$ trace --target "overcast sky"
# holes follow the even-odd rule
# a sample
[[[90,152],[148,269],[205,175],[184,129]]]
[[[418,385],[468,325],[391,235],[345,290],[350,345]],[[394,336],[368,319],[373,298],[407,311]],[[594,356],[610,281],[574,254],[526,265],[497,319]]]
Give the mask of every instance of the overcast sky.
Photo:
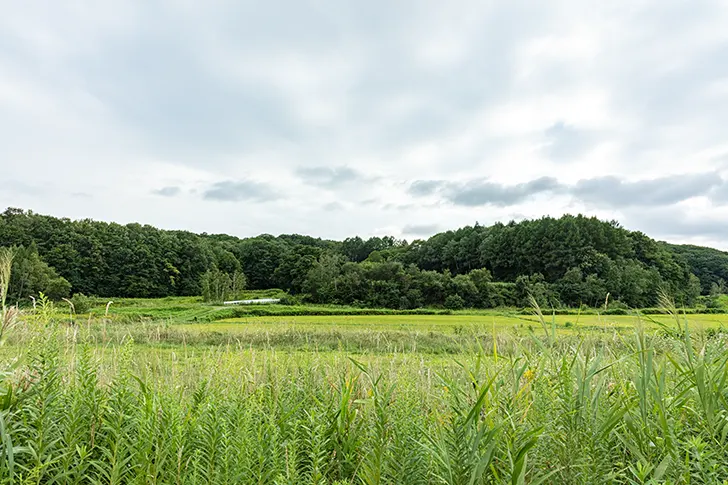
[[[146,223],[165,228],[244,235],[298,233],[331,238],[390,234],[410,240],[465,225],[579,212],[621,221],[624,226],[662,239],[728,248],[728,0],[503,1],[203,1],[64,1],[26,2],[0,0],[0,204],[63,217]]]

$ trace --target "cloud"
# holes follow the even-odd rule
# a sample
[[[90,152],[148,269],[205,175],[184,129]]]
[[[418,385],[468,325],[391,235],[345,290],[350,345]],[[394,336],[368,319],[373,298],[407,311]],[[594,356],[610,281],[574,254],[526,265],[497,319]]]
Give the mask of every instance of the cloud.
[[[403,234],[407,235],[420,236],[430,236],[438,232],[442,227],[438,224],[411,224],[405,226],[402,230]]]
[[[203,196],[204,200],[219,201],[228,201],[233,202],[242,201],[265,202],[276,200],[282,197],[267,184],[251,181],[233,181],[229,180],[216,183],[204,191]]]
[[[403,204],[387,203],[389,204],[384,204],[381,208],[381,210],[388,211],[409,211],[419,206],[411,203]]]
[[[153,193],[160,196],[167,197],[173,197],[178,196],[181,192],[181,188],[177,186],[167,186],[162,188],[154,190]]]
[[[706,197],[716,202],[728,201],[728,180],[724,180],[718,172],[674,175],[649,179],[631,181],[615,176],[608,176],[583,179],[571,185],[560,182],[555,177],[541,177],[527,182],[510,185],[479,179],[463,182],[453,182],[441,180],[415,181],[408,187],[408,193],[422,197],[436,195],[456,206],[473,207],[489,205],[499,207],[514,206],[525,202],[540,194],[552,196],[569,196],[579,202],[598,208],[612,208],[668,206],[696,197]]]
[[[631,182],[612,176],[580,180],[568,191],[576,198],[581,201],[598,206],[606,207],[655,206],[671,205],[695,197],[709,195],[715,187],[720,186],[723,182],[719,174],[715,173],[705,173],[701,174],[691,174],[675,175]]]
[[[642,231],[649,235],[658,239],[692,241],[720,247],[720,241],[728,238],[728,227],[725,223],[728,211],[722,210],[716,214],[707,214],[701,210],[691,210],[677,207],[667,208],[658,207],[645,210],[638,210],[626,212],[623,221],[624,225],[630,229]]]
[[[674,1],[552,2],[458,0],[454,2],[335,2],[327,6],[289,0],[265,3],[220,1],[212,8],[204,2],[147,2],[133,0],[77,9],[52,1],[39,10],[30,2],[8,2],[0,19],[0,133],[4,134],[0,170],[5,181],[26,181],[33,186],[0,189],[0,206],[16,206],[69,217],[141,222],[166,227],[244,235],[297,232],[334,238],[401,230],[412,221],[431,221],[445,227],[507,219],[514,211],[533,217],[586,210],[614,219],[631,210],[703,203],[704,214],[717,220],[728,200],[725,126],[728,120],[728,92],[728,7],[717,0]],[[256,207],[255,214],[213,212],[201,200],[263,201],[278,198],[285,193],[286,211],[273,204]],[[149,196],[167,185],[184,188],[172,204],[149,204]],[[682,173],[686,168],[699,175],[722,169],[720,183],[689,176],[676,181],[665,175]],[[331,211],[320,191],[331,190],[346,210]],[[71,189],[88,192],[94,203],[72,195]]]
[[[354,182],[366,180],[366,178],[358,172],[346,166],[330,167],[320,166],[318,167],[300,167],[296,169],[296,175],[306,183],[315,186],[333,189]]]
[[[524,183],[513,185],[506,185],[485,181],[473,181],[460,185],[453,185],[448,188],[446,197],[452,204],[472,207],[484,205],[507,206],[514,205],[540,193],[553,192],[562,187],[554,177],[543,177]]]
[[[545,129],[545,134],[547,143],[544,149],[547,157],[556,162],[570,162],[585,154],[593,145],[592,137],[588,134],[572,126],[565,124],[562,120]]]
[[[45,189],[34,182],[28,183],[20,179],[12,179],[8,180],[6,179],[3,184],[3,191],[10,192],[15,194],[31,196],[41,196]]]
[[[473,207],[477,206],[490,205],[502,207],[514,205],[522,202],[538,194],[559,191],[562,185],[553,177],[542,177],[531,181],[514,185],[509,185],[478,179],[465,182],[451,182],[440,180],[422,180],[413,182],[408,189],[409,194],[420,196],[426,196],[438,193],[446,200],[457,206]]]
[[[340,203],[335,201],[324,204],[322,207],[323,210],[329,212],[339,211],[344,209],[344,206]]]
[[[425,196],[432,195],[446,184],[444,181],[438,180],[417,180],[412,183],[408,189],[408,193],[414,196]]]
[[[709,199],[717,205],[728,204],[728,179],[723,179],[714,185],[709,194]]]
[[[723,153],[721,154],[716,156],[711,159],[716,162],[720,165],[726,168],[728,168],[728,153]],[[727,83],[728,85],[728,80]]]

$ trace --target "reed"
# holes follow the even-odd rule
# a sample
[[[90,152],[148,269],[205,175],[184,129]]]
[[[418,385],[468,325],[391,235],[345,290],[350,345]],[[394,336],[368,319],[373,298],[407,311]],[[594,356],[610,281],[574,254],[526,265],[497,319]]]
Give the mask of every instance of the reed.
[[[665,307],[673,313],[675,323],[651,332],[638,325],[632,335],[603,334],[564,337],[554,332],[542,313],[544,333],[527,335],[499,334],[497,359],[482,346],[463,349],[454,357],[426,356],[413,349],[391,354],[363,353],[354,358],[347,351],[284,351],[248,348],[227,344],[200,347],[140,345],[130,338],[98,343],[98,332],[84,326],[73,330],[57,320],[27,322],[22,363],[0,373],[0,483],[82,483],[439,484],[728,483],[728,358],[725,335],[693,333],[686,319],[666,299]]]

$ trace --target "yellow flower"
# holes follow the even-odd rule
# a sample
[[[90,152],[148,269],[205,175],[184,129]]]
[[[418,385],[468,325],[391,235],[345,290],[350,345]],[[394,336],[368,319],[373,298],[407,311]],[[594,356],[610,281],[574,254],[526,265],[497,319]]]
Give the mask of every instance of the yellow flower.
[[[527,369],[524,373],[524,378],[529,382],[531,382],[535,377],[535,371],[534,371],[531,369]]]

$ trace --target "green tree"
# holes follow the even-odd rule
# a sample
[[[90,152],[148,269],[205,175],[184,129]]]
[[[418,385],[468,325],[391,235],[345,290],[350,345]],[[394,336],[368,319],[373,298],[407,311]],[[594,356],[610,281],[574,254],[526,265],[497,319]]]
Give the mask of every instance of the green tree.
[[[480,299],[480,294],[478,289],[469,275],[457,275],[452,280],[452,293],[461,299],[464,307],[469,307],[478,306]]]
[[[475,307],[488,308],[498,306],[498,302],[494,301],[494,293],[492,282],[492,276],[488,270],[484,268],[480,269],[475,269],[469,272],[468,276],[474,285],[478,293],[477,300],[474,304]]]
[[[41,292],[45,293],[50,299],[57,300],[70,296],[71,284],[64,278],[58,275],[56,271],[40,258],[40,257],[34,244],[27,248],[23,247],[16,248],[13,263],[8,296],[14,301],[27,301],[30,296],[36,296]]]
[[[533,296],[540,306],[545,307],[558,306],[556,301],[556,295],[545,280],[544,276],[538,273],[528,276],[519,276],[516,280],[516,285],[515,283],[517,302],[518,306],[526,307],[530,305],[530,296]]]
[[[276,287],[287,290],[295,294],[302,291],[309,272],[316,263],[321,255],[323,250],[318,247],[306,245],[299,245],[286,250],[282,256],[278,265],[274,272],[273,280]]]
[[[246,286],[246,277],[241,271],[236,270],[231,274],[223,271],[216,267],[214,267],[202,274],[201,281],[202,295],[205,302],[218,303],[239,298]]]
[[[444,303],[444,307],[451,310],[459,310],[465,308],[465,302],[463,298],[456,294],[452,294],[447,296]]]
[[[304,292],[308,293],[312,301],[320,303],[333,303],[337,302],[337,294],[338,290],[337,281],[345,260],[341,255],[330,253],[323,254],[309,271],[303,288]]]
[[[607,292],[624,303],[635,307],[655,305],[658,289],[664,289],[683,305],[695,301],[695,275],[699,279],[700,291],[705,295],[723,291],[728,277],[728,253],[698,246],[676,246],[658,242],[641,233],[628,231],[614,221],[601,221],[592,217],[566,215],[559,218],[548,217],[485,227],[475,224],[408,244],[390,237],[349,238],[340,243],[295,234],[278,236],[264,235],[246,239],[225,235],[195,234],[183,231],[165,231],[139,224],[119,224],[85,220],[71,221],[11,208],[0,214],[0,245],[33,248],[37,256],[21,257],[18,263],[24,265],[12,288],[17,299],[42,290],[56,298],[67,297],[69,292],[111,297],[155,297],[202,294],[205,273],[216,268],[231,277],[231,292],[236,294],[232,278],[238,270],[244,272],[252,289],[280,287],[294,293],[310,292],[311,301],[406,307],[443,304],[449,294],[458,294],[469,305],[484,307],[521,304],[527,287],[554,303],[600,305]],[[332,272],[321,267],[324,253],[340,257]],[[474,296],[470,285],[461,276],[467,274],[478,293]],[[363,264],[359,269],[349,265],[344,271],[344,263]],[[543,280],[532,280],[539,273]]]

